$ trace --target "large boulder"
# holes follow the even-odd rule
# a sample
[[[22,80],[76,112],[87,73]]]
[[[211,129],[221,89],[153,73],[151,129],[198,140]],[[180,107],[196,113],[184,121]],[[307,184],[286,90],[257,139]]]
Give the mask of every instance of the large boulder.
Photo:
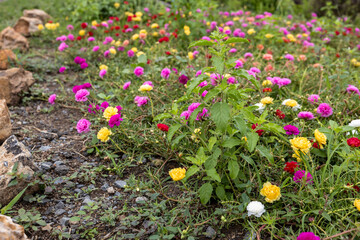
[[[37,168],[32,161],[31,154],[27,148],[13,135],[4,142],[0,148],[0,204],[4,206],[10,202],[13,198],[29,185],[35,178],[35,172]],[[30,194],[38,190],[38,185],[32,185],[34,186],[29,186],[25,193]]]
[[[5,70],[9,68],[11,63],[16,61],[16,55],[11,51],[13,50],[7,49],[0,49],[0,70]]]
[[[22,49],[20,50],[25,51],[29,48],[29,44],[26,38],[19,33],[15,31],[12,27],[6,27],[0,34],[0,45],[2,49]]]
[[[25,233],[24,228],[24,227],[18,224],[14,223],[10,217],[0,214],[0,239],[3,240],[26,240],[28,239]]]
[[[0,71],[0,99],[6,99],[6,102],[10,105],[16,105],[21,99],[20,93],[28,90],[31,85],[35,82],[31,72],[25,70],[20,68],[12,68],[5,71]]]
[[[45,12],[45,11],[38,9],[32,9],[30,10],[24,10],[23,12],[23,16],[25,17],[32,18],[36,18],[42,21],[43,25],[44,24],[52,17]]]
[[[12,128],[11,124],[9,111],[7,107],[6,100],[4,99],[0,99],[0,142],[2,142],[8,138],[11,134]]]
[[[25,36],[28,36],[33,33],[39,31],[38,26],[38,25],[42,24],[42,21],[40,19],[36,18],[21,17],[17,22],[15,26],[14,25],[14,30],[19,33]]]

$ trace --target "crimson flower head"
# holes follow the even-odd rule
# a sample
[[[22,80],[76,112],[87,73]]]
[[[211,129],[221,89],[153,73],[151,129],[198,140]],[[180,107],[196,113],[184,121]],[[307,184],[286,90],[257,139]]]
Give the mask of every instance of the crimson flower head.
[[[264,87],[263,92],[272,92],[272,89],[270,88],[265,88]]]
[[[81,23],[81,28],[85,29],[86,28],[88,24],[86,22],[82,22],[84,23]]]
[[[167,124],[162,124],[161,123],[157,124],[158,129],[162,130],[160,131],[168,132],[169,126],[165,125]]]
[[[295,170],[298,166],[298,163],[293,161],[291,162],[289,162],[285,163],[284,171],[288,172],[289,173],[294,174]]]
[[[170,51],[166,51],[165,54],[167,55],[171,55],[171,52]]]
[[[279,119],[284,119],[285,118],[285,114],[280,110],[278,110],[280,109],[276,110],[276,115],[277,115]]]
[[[263,134],[264,130],[260,129],[255,132],[259,135],[257,136],[261,136]],[[252,127],[253,131],[254,130],[257,128],[258,124],[253,124]]]
[[[165,42],[169,42],[169,38],[166,36],[164,37],[163,37],[158,40],[159,42],[160,43]]]
[[[347,144],[351,147],[360,147],[360,139],[356,138],[357,137],[354,137],[347,139]]]

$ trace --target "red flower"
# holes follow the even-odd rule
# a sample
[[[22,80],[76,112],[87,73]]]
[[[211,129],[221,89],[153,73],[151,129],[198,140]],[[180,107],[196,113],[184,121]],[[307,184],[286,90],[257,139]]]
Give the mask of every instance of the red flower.
[[[121,35],[118,33],[116,33],[115,36],[119,37]]]
[[[294,174],[295,169],[298,167],[298,163],[293,161],[291,162],[284,163],[286,164],[284,168],[284,172],[285,171],[289,173]]]
[[[138,26],[137,24],[133,26],[133,29],[135,29],[139,28],[139,24]]]
[[[170,127],[165,124],[158,123],[160,124],[157,124],[158,129],[162,130],[160,131],[168,132],[169,128]]]
[[[150,23],[146,23],[146,26],[150,26]]]
[[[164,53],[167,55],[171,55],[171,52],[167,51]]]
[[[335,31],[335,33],[337,36],[341,33],[339,31]]]
[[[93,32],[89,31],[88,34],[89,36],[93,36],[94,35]]]
[[[151,60],[149,58],[147,61],[147,64],[150,64],[151,62]]]
[[[163,41],[168,42],[169,42],[169,38],[166,36],[162,38],[160,38],[159,41],[158,39],[159,43],[165,42]]]
[[[115,20],[118,21],[120,20],[119,17],[115,17]]]
[[[125,29],[123,29],[122,32],[125,33]]]
[[[132,16],[127,16],[127,22],[131,22],[132,20]]]
[[[109,33],[109,30],[104,30],[104,33]]]
[[[120,30],[120,26],[115,26],[115,30]]]
[[[79,36],[78,35],[77,40],[81,40],[82,38],[83,37]]]
[[[314,140],[310,140],[311,143],[313,143],[312,147],[319,149],[320,149],[320,148],[317,142],[315,141],[314,143]]]
[[[272,92],[272,89],[270,88],[265,88],[264,87],[263,92]]]
[[[178,36],[176,32],[173,32],[172,34],[176,39]]]
[[[260,129],[255,132],[259,135],[257,136],[261,136],[263,134],[264,130]],[[253,131],[254,130],[257,128],[258,124],[253,124],[252,127]]]
[[[347,139],[347,144],[351,147],[360,147],[360,139],[356,138],[357,137],[354,137]]]
[[[123,3],[127,5],[128,3],[128,1],[123,1],[125,2]]]
[[[130,28],[128,27],[130,26],[126,24],[125,26],[124,24],[124,29]]]
[[[340,58],[340,57],[339,53],[336,53],[336,57],[339,58]]]
[[[53,21],[49,20],[48,23],[53,23]]]
[[[86,22],[82,22],[84,23],[81,23],[81,28],[85,29],[86,28],[88,24]]]
[[[276,110],[276,115],[277,115],[279,119],[284,119],[285,118],[285,114],[280,110],[278,110],[280,109]]]
[[[154,15],[150,18],[155,19],[157,18],[157,15]]]

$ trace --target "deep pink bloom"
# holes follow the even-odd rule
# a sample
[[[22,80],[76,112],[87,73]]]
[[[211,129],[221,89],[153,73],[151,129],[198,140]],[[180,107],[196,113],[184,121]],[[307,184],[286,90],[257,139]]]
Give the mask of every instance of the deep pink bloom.
[[[115,107],[118,109],[118,110],[119,115],[122,109],[123,109],[121,105]]]
[[[90,42],[95,41],[95,38],[93,37],[89,37],[87,40]]]
[[[139,77],[144,74],[144,69],[143,68],[138,66],[138,68],[137,66],[134,70],[134,74]]]
[[[319,114],[323,117],[328,117],[332,115],[333,113],[333,111],[330,105],[326,103],[321,103],[317,109],[317,113]]]
[[[206,81],[202,81],[204,82],[201,82],[198,86],[202,88],[203,87],[207,86],[208,84],[208,82]]]
[[[208,111],[208,109],[204,108],[203,108],[202,112],[199,112],[196,119],[198,121],[205,117],[208,117],[209,116]]]
[[[129,82],[126,82],[123,86],[123,90],[125,90],[129,88],[131,84],[130,80]]]
[[[202,70],[200,70],[196,72],[195,77],[197,77],[201,75],[202,74]]]
[[[106,75],[107,71],[106,69],[102,69],[101,71],[100,69],[99,76],[101,78],[102,78]]]
[[[192,112],[190,111],[185,111],[181,113],[180,117],[185,117],[186,120],[188,120],[188,119],[191,115]]]
[[[189,78],[187,76],[183,74],[184,75],[181,75],[178,79],[180,83],[184,85],[188,82]]]
[[[148,85],[152,87],[154,87],[152,81],[147,81],[142,84],[144,85]]]
[[[360,92],[358,88],[353,85],[348,85],[347,89],[345,90],[350,94],[355,93],[359,95],[360,95]]]
[[[171,72],[172,71],[168,68],[164,68],[161,72],[161,77],[165,78],[163,79],[168,79]]]
[[[66,29],[67,27],[67,31],[68,29],[70,31],[74,29],[73,25],[69,25],[71,24],[67,25]]]
[[[94,46],[92,50],[93,52],[97,52],[100,48],[99,46]]]
[[[290,61],[294,61],[294,58],[291,54],[287,54],[283,57],[289,60]]]
[[[77,91],[75,95],[75,100],[79,102],[84,102],[88,100],[87,97],[89,95],[90,95],[89,91],[88,91],[85,89],[81,89]]]
[[[100,107],[102,110],[103,113],[104,111],[108,106],[109,108],[109,103],[107,101],[103,101],[105,102],[101,103]]]
[[[320,96],[316,94],[313,94],[308,97],[308,101],[312,103],[317,102],[318,102],[318,101],[320,97]]]
[[[79,134],[80,133],[84,132],[86,132],[84,133],[89,132],[91,123],[86,119],[80,119],[77,124],[76,127],[76,128]]]
[[[305,176],[305,173],[307,173],[303,170],[299,170],[295,172],[293,179],[296,183],[300,183]],[[308,172],[306,178],[306,182],[308,183],[312,183],[312,179],[313,179],[312,175]]]
[[[62,52],[63,51],[67,48],[70,47],[64,42],[63,42],[59,45],[58,50]]]
[[[52,105],[56,104],[55,103],[56,98],[56,94],[53,94],[49,96],[48,102]]]
[[[298,114],[298,118],[309,120],[310,120],[314,119],[314,115],[310,112],[302,111],[304,112],[299,112]]]
[[[296,126],[290,125],[286,125],[285,127],[284,125],[284,130],[285,130],[287,135],[297,135],[299,134],[299,130]]]
[[[188,107],[188,111],[192,112],[196,110],[201,104],[202,103],[193,103]]]
[[[130,50],[127,52],[128,56],[128,57],[132,57],[136,54],[131,50]]]
[[[74,34],[70,34],[66,37],[71,41],[74,41],[75,39],[76,38],[72,35]]]
[[[242,68],[243,66],[243,62],[239,60],[236,60],[235,62],[236,64],[234,68],[237,69],[238,68]]]
[[[87,62],[83,62],[82,64],[81,62],[80,68],[83,69],[87,68],[88,66]]]
[[[117,115],[113,115],[110,119],[108,123],[109,127],[112,128],[116,125],[117,126],[119,126],[123,120],[124,119],[122,119],[120,114],[115,114]]]
[[[142,106],[147,104],[148,103],[148,99],[149,98],[145,97],[136,96],[134,100],[134,101],[137,105],[138,106]]]
[[[66,67],[60,67],[59,72],[59,73],[63,73],[66,69]]]
[[[321,240],[320,237],[316,236],[313,232],[302,232],[297,238],[297,240]]]

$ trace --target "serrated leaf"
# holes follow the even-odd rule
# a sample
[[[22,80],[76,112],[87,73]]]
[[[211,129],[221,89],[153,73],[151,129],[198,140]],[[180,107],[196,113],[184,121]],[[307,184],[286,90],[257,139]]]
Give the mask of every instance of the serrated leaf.
[[[243,134],[245,134],[247,131],[247,126],[244,118],[242,117],[244,116],[236,116],[234,119],[235,123],[235,127]]]
[[[210,177],[214,180],[219,181],[217,182],[221,182],[221,179],[215,168],[211,168],[213,169],[206,170],[207,175]]]
[[[264,146],[261,145],[256,147],[257,149],[257,151],[258,149],[261,156],[262,154],[262,156],[267,158],[271,164],[274,164],[274,159],[272,153]]]
[[[251,157],[247,156],[242,153],[239,155],[246,161],[250,164],[253,165],[255,164]]]
[[[172,117],[170,113],[164,113],[160,114],[154,117],[153,122],[156,121],[162,120],[165,119],[170,118]]]
[[[249,132],[246,134],[248,146],[250,152],[253,152],[256,146],[259,139],[259,137],[257,133],[253,132]]]
[[[225,132],[226,128],[227,125],[230,118],[230,112],[231,110],[228,104],[224,102],[216,102],[211,108],[211,112],[210,110],[212,120],[214,121],[217,127],[220,131]]]
[[[248,43],[249,41],[247,39],[238,37],[230,37],[232,38],[228,38],[224,43],[224,44],[237,43]]]
[[[221,150],[220,148],[216,148],[212,155],[208,157],[204,164],[206,170],[207,169],[215,168],[217,164],[219,156],[221,155]]]
[[[204,39],[200,40],[199,40],[191,43],[188,48],[194,47],[197,46],[210,46],[214,45],[214,42],[206,40],[202,40]]]
[[[216,191],[215,191],[218,198],[223,201],[226,200],[226,195],[224,187],[222,185],[218,185],[220,186],[217,186]]]
[[[177,131],[181,128],[182,124],[175,124],[171,126],[170,126],[168,130],[167,137],[168,141],[172,141],[171,140],[173,136],[176,132]]]
[[[239,138],[233,137],[229,137],[231,138],[226,139],[223,144],[222,146],[227,148],[231,148],[233,147],[241,144],[241,140]]]
[[[214,136],[210,138],[208,142],[208,150],[211,151],[214,145],[217,141],[217,138]]]
[[[238,162],[235,160],[230,160],[228,163],[228,168],[230,176],[231,179],[235,179],[237,176],[239,172],[240,168]]]
[[[198,86],[200,83],[201,82],[208,77],[206,75],[202,75],[198,77],[192,80],[191,80],[189,85],[187,85],[187,95],[188,95],[192,92],[194,88]]]
[[[266,123],[268,124],[263,124],[261,127],[261,129],[272,132],[278,134],[285,134],[285,131],[282,126],[279,125],[274,123]]]
[[[218,74],[219,73],[221,76],[223,73],[224,68],[225,64],[225,60],[220,56],[216,56],[216,55],[211,58],[211,59],[214,66],[216,69]]]
[[[206,183],[204,184],[200,187],[200,188],[198,192],[199,194],[200,199],[202,204],[206,204],[210,200],[213,190],[213,188],[211,184],[210,183]]]
[[[190,177],[197,173],[199,171],[199,167],[195,165],[192,165],[186,172],[186,174],[184,180],[185,181]]]

